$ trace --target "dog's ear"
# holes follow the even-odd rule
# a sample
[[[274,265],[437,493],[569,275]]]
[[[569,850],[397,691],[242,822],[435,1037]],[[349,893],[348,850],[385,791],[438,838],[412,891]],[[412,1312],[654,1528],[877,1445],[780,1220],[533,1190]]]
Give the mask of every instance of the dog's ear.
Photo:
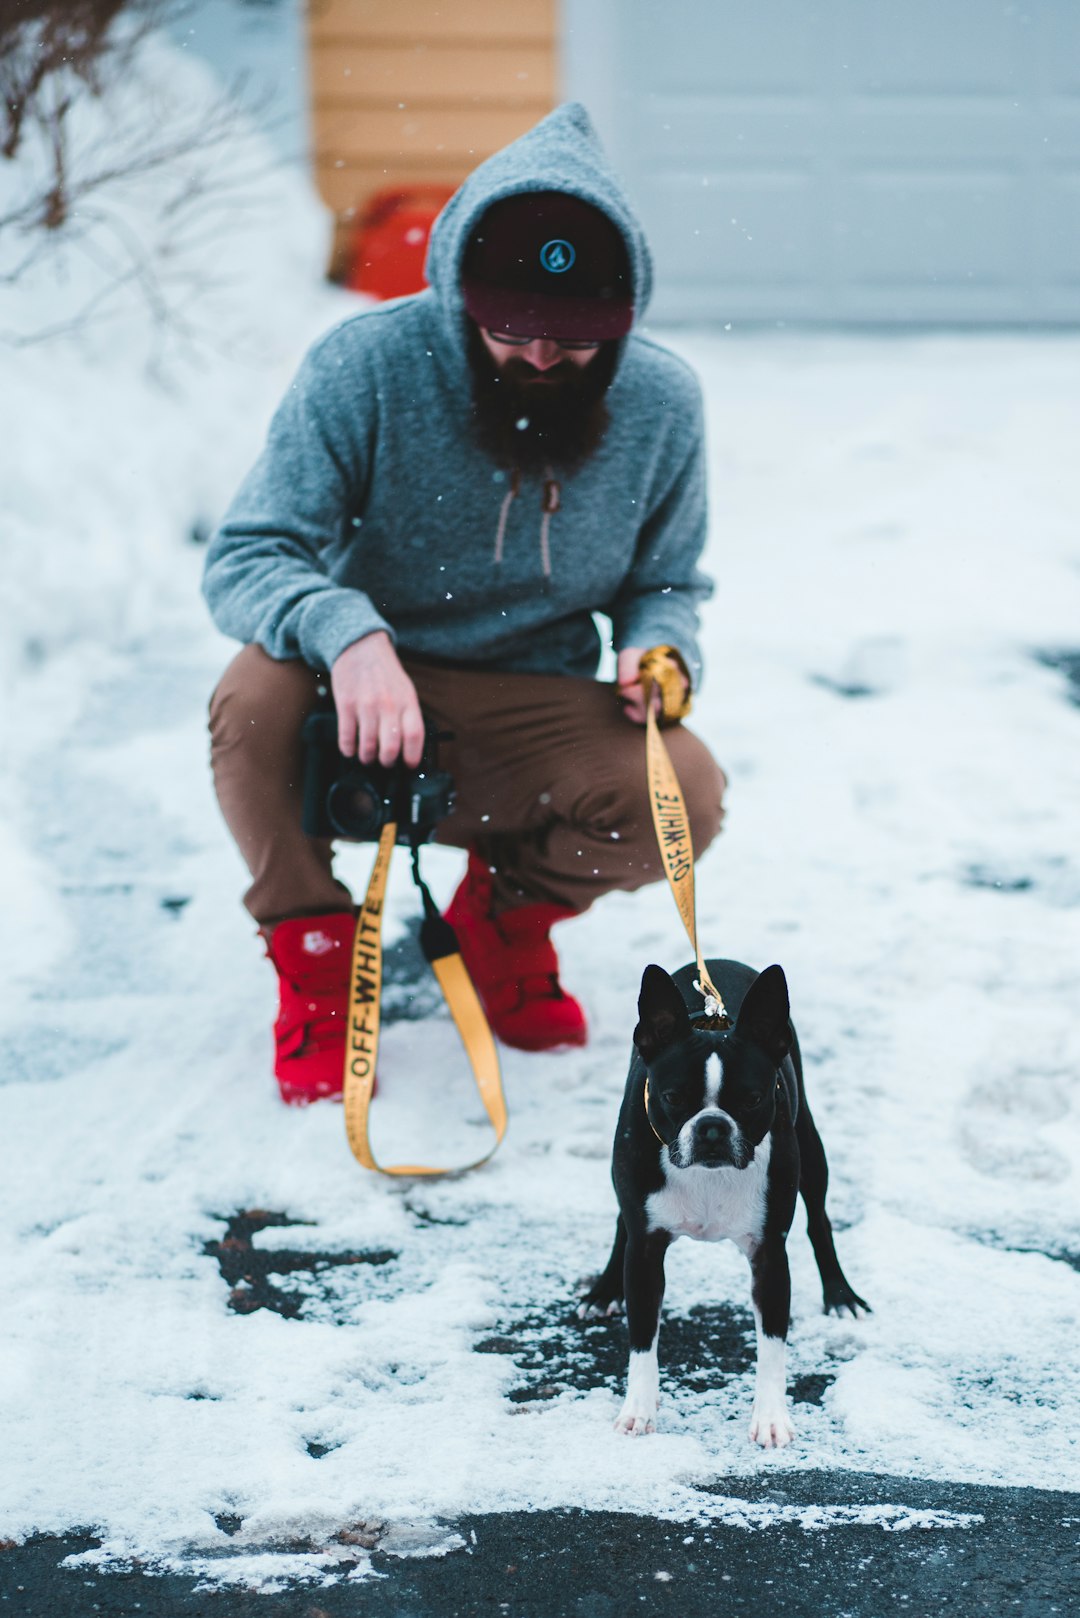
[[[736,1035],[754,1043],[778,1064],[787,1056],[792,1044],[789,996],[784,972],[779,965],[771,965],[758,975],[748,990],[738,1013],[735,1028]]]
[[[649,964],[644,971],[638,1003],[639,1021],[633,1036],[634,1043],[645,1062],[650,1062],[666,1047],[689,1036],[691,1029],[689,1016],[680,991],[668,973],[658,966]]]

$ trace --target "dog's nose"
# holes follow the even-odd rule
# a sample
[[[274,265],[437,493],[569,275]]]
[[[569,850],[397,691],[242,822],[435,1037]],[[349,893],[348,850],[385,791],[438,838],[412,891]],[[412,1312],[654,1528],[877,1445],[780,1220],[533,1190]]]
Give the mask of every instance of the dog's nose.
[[[714,1156],[727,1150],[730,1144],[732,1129],[731,1120],[719,1115],[712,1115],[699,1120],[695,1128],[695,1148],[702,1156]]]

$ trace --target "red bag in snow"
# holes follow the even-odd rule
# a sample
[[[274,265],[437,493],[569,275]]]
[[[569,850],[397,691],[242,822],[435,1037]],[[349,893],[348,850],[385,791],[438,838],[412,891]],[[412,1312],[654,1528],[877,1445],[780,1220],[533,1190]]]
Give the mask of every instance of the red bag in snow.
[[[360,291],[384,300],[418,292],[426,286],[423,269],[429,235],[436,217],[453,193],[453,188],[422,184],[414,188],[381,191],[372,198],[357,225],[346,284],[352,290]]]

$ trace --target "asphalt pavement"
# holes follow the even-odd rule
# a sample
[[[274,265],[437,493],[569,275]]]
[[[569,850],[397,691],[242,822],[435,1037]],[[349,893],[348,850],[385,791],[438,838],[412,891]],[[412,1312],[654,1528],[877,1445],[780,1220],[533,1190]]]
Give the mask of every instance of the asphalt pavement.
[[[783,1507],[905,1505],[918,1511],[961,1513],[974,1518],[963,1526],[890,1528],[851,1521],[812,1530],[790,1521],[755,1529],[713,1523],[704,1527],[607,1513],[547,1512],[467,1517],[454,1524],[464,1545],[442,1557],[400,1558],[375,1549],[371,1562],[378,1577],[321,1588],[306,1586],[272,1594],[201,1588],[193,1577],[158,1576],[147,1570],[103,1574],[61,1567],[64,1558],[94,1546],[93,1536],[44,1537],[0,1551],[0,1612],[26,1618],[301,1618],[482,1618],[666,1618],[670,1615],[768,1614],[770,1618],[883,1618],[887,1614],[948,1614],[955,1618],[1047,1618],[1080,1610],[1080,1496],[1047,1490],[992,1489],[870,1475],[799,1472],[746,1484],[746,1479],[715,1485],[718,1494]]]

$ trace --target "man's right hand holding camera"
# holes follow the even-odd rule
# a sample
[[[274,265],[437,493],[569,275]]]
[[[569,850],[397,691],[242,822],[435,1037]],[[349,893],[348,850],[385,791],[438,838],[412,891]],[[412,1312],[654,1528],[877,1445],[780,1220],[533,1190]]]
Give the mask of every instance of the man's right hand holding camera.
[[[338,717],[338,747],[345,757],[357,756],[362,763],[393,764],[400,755],[411,770],[419,766],[424,746],[424,723],[415,687],[398,659],[391,639],[384,631],[376,631],[349,645],[334,662],[330,675],[332,692]]]

